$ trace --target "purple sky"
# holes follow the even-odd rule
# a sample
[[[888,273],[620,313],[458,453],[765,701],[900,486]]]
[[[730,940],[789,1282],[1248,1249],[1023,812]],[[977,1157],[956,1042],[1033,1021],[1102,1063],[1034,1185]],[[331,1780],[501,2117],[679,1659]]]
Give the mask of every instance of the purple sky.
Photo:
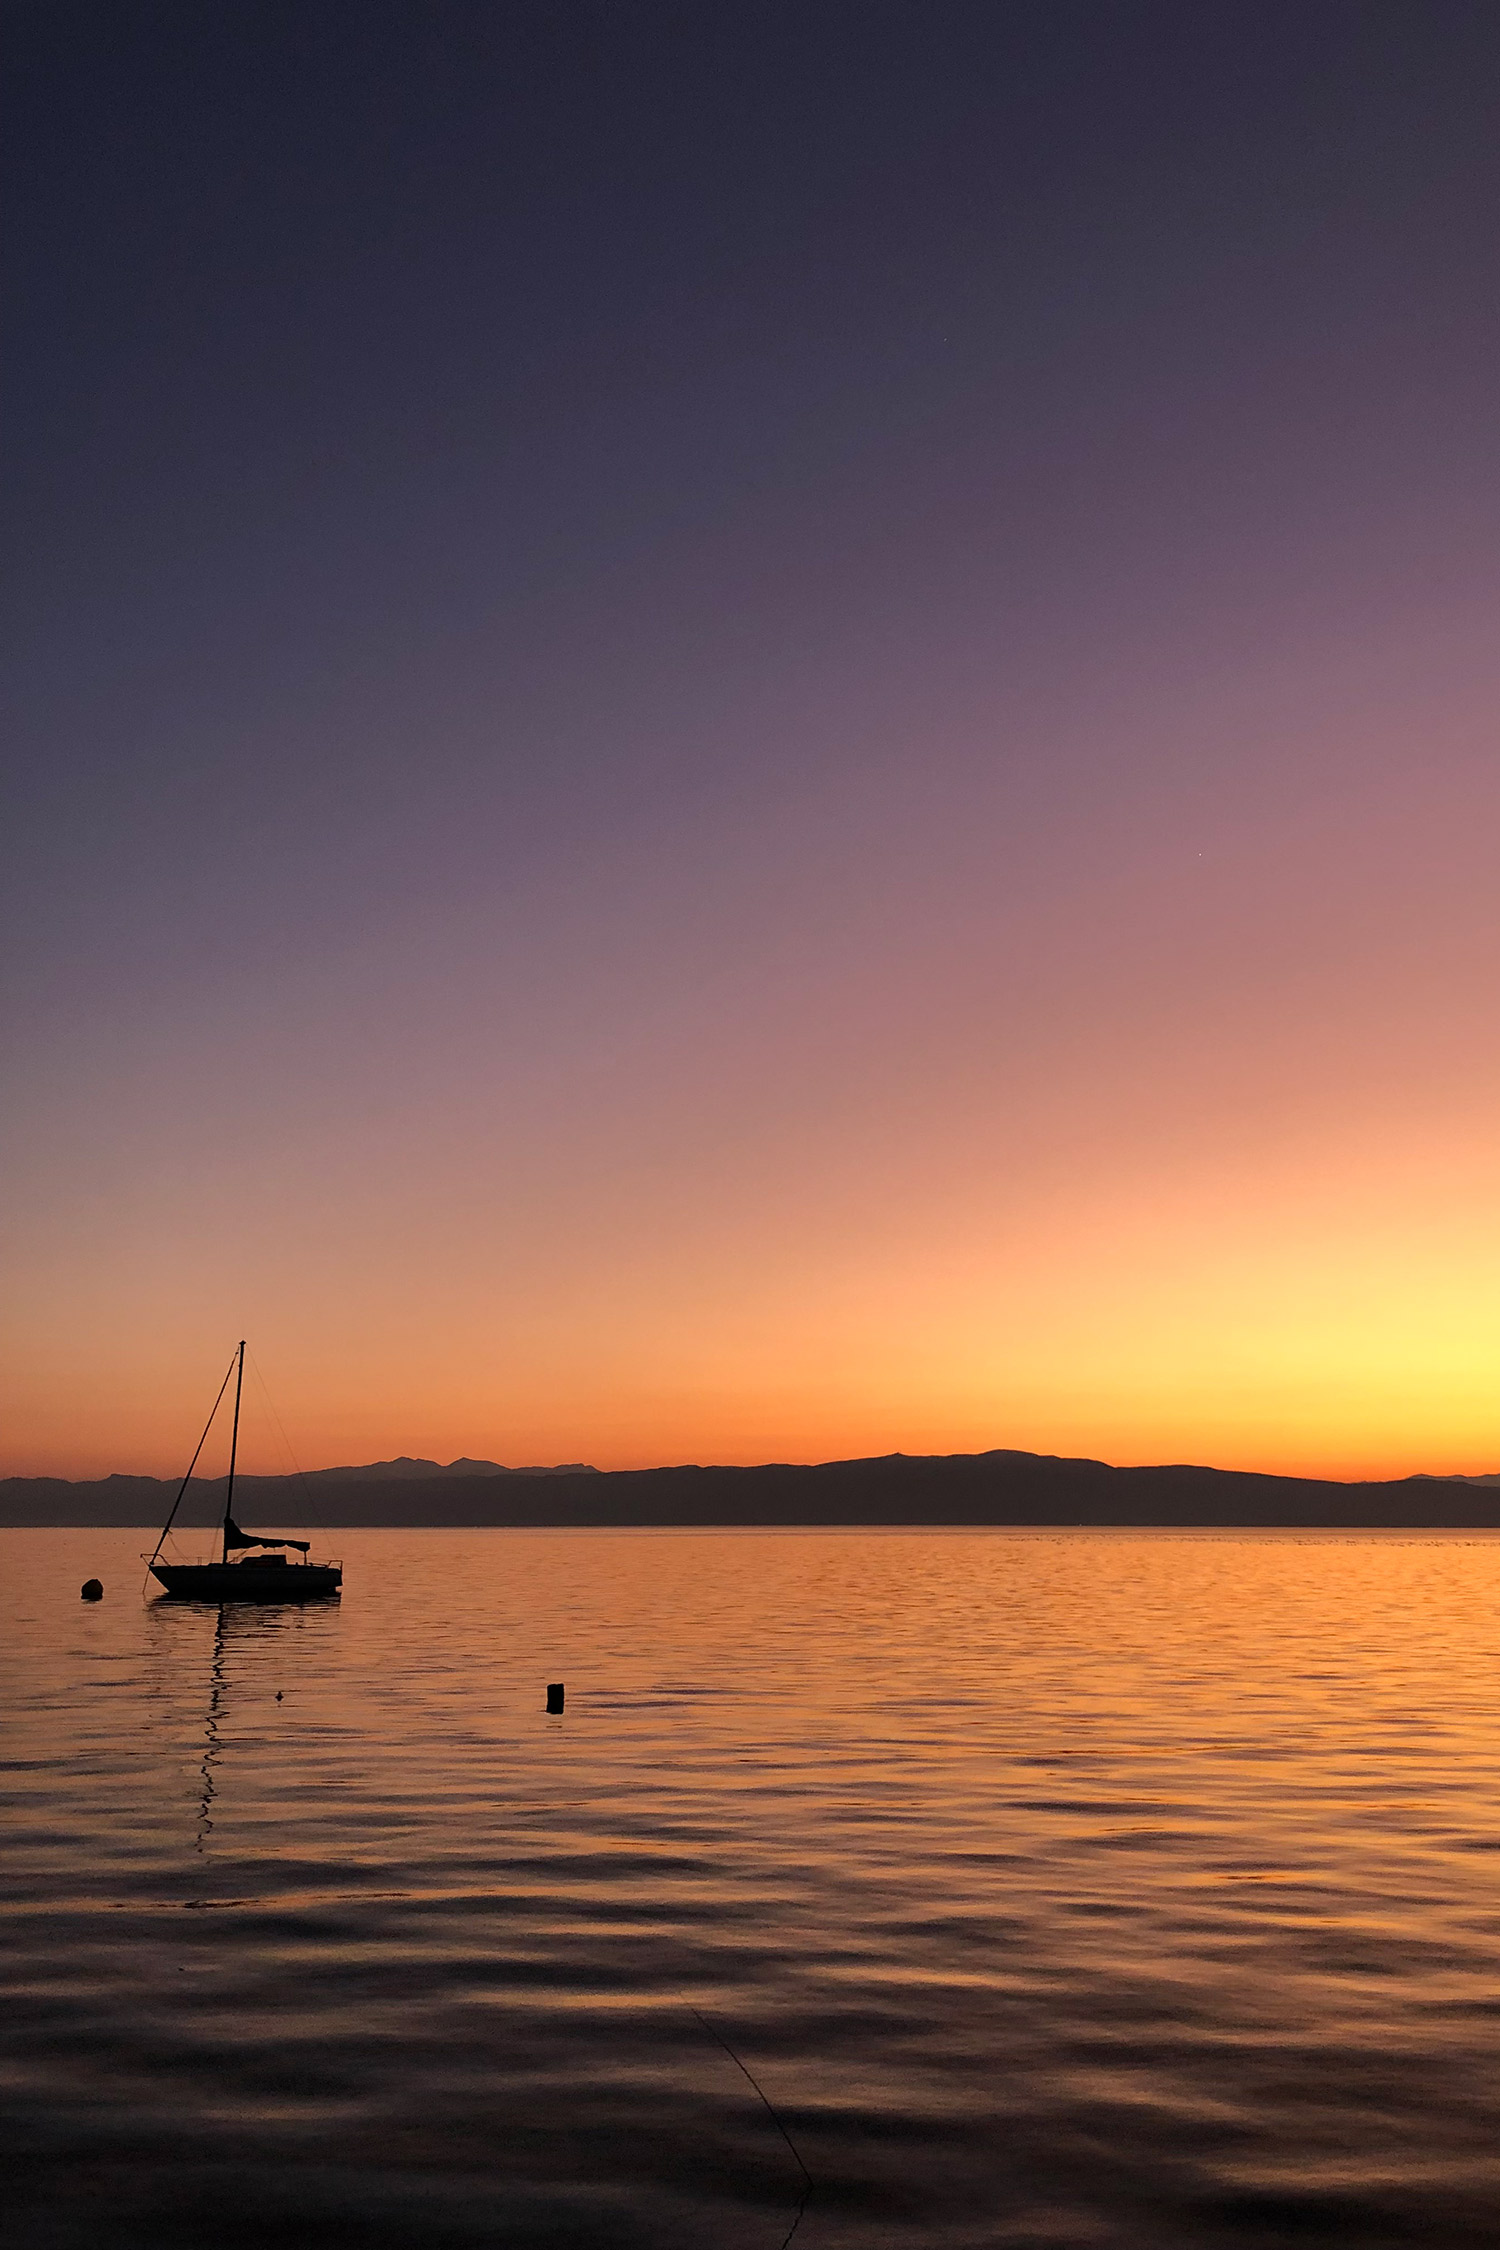
[[[6,1069],[8,1451],[0,1470],[169,1467],[234,1337],[249,1332],[312,1461],[403,1451],[610,1462],[1002,1444],[1346,1469],[1497,1465],[1495,1351],[1496,622],[1500,23],[1485,6],[620,7],[63,5],[10,9]]]

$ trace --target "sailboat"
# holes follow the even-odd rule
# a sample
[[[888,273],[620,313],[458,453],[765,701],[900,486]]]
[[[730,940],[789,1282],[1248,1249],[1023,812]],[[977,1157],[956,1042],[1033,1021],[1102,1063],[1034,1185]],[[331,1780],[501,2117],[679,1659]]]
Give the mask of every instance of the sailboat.
[[[232,1514],[245,1347],[243,1339],[238,1346],[147,1567],[169,1596],[219,1601],[283,1601],[302,1600],[337,1593],[343,1581],[340,1562],[309,1562],[309,1541],[249,1534],[237,1527]],[[235,1380],[234,1412],[220,1560],[205,1563],[183,1564],[160,1561],[161,1552],[232,1375]],[[292,1561],[287,1553],[266,1550],[292,1550],[302,1559]]]

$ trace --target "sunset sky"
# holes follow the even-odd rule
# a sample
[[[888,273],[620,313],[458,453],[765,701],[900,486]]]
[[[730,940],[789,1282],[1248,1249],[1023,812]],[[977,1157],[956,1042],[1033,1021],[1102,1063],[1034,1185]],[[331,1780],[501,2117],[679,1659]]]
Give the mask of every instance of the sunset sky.
[[[237,1338],[247,1335],[303,1467],[407,1453],[620,1466],[1006,1447],[1354,1475],[1500,1467],[1500,11],[1450,0],[725,7],[464,1],[216,7],[39,1],[9,9],[4,1214],[2,1474],[180,1470]]]

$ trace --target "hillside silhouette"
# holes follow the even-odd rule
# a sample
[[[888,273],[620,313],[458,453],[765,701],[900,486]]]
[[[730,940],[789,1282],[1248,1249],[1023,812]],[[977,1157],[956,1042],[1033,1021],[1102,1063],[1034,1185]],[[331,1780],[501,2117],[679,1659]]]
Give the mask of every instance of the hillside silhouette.
[[[441,1466],[416,1460],[328,1470],[298,1478],[249,1477],[236,1482],[236,1515],[244,1523],[265,1525],[314,1512],[320,1527],[984,1525],[1297,1528],[1487,1528],[1500,1524],[1500,1487],[1471,1480],[1415,1476],[1383,1482],[1342,1483],[1182,1464],[1119,1468],[1100,1461],[999,1449],[974,1455],[875,1457],[811,1465],[685,1466],[606,1472],[583,1467],[515,1471],[469,1461]],[[151,1525],[161,1522],[178,1481],[116,1475],[89,1483],[43,1478],[0,1479],[0,1526]],[[223,1480],[194,1481],[183,1520],[208,1522],[223,1503]]]

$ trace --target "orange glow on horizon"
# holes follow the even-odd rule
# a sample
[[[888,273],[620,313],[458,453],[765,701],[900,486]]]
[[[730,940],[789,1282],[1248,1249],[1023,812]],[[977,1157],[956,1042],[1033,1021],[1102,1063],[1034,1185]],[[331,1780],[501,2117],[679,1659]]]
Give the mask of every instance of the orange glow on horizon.
[[[1500,783],[1476,672],[1451,709],[1380,704],[1378,676],[1298,737],[1290,715],[1319,697],[1293,678],[1275,712],[1222,682],[1178,703],[1149,791],[1133,776],[1025,830],[986,734],[947,747],[952,802],[886,772],[818,781],[732,849],[602,837],[558,882],[362,935],[236,1012],[217,993],[139,1025],[99,1021],[76,1084],[67,1022],[32,1099],[26,1199],[11,1227],[3,1473],[179,1472],[235,1337],[248,1335],[303,1467],[408,1455],[619,1467],[1014,1449],[1355,1478],[1500,1469],[1500,1199],[1494,1190],[1500,1063],[1490,1032],[1500,919],[1489,854]],[[1195,794],[1197,744],[1214,728],[1249,775],[1256,726],[1281,760],[1281,796],[1262,806],[1248,777]]]
[[[453,1271],[441,1306],[370,1295],[354,1306],[313,1298],[295,1326],[272,1317],[273,1277],[255,1277],[266,1318],[245,1325],[301,1467],[410,1455],[490,1457],[511,1465],[587,1459],[602,1468],[1016,1448],[1133,1463],[1191,1460],[1227,1467],[1350,1478],[1500,1467],[1500,1315],[1490,1277],[1500,1269],[1500,1218],[1478,1225],[1491,1155],[1480,1133],[1467,1149],[1434,1147],[1424,1195],[1413,1196],[1413,1143],[1284,1153],[1281,1166],[1234,1177],[1219,1163],[1164,1163],[1157,1174],[1070,1193],[1065,1175],[960,1215],[962,1180],[951,1179],[878,1246],[852,1243],[809,1208],[758,1256],[739,1229],[703,1224],[666,1250],[637,1234],[611,1245],[611,1265],[580,1302],[591,1251],[582,1241],[520,1308],[496,1299],[477,1259]],[[175,1473],[184,1463],[218,1376],[183,1309],[158,1302],[151,1328],[98,1354],[87,1399],[74,1396],[75,1374],[11,1351],[10,1474]],[[265,1473],[285,1465],[253,1380],[247,1387],[243,1467]],[[744,1281],[736,1301],[703,1317],[718,1264]]]

